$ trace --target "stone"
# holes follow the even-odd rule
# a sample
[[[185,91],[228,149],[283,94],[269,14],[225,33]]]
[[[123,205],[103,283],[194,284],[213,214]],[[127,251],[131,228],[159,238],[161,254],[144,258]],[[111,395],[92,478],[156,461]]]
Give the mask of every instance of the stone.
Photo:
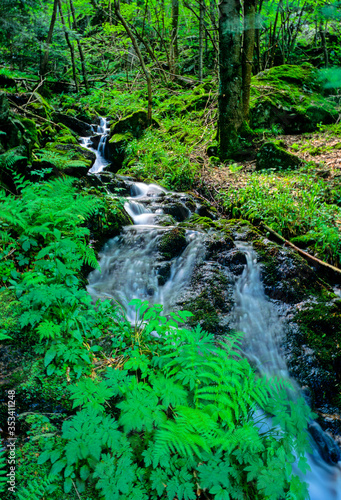
[[[168,231],[167,231],[162,235],[158,245],[158,249],[162,257],[166,260],[170,260],[179,255],[183,251],[187,244],[186,237],[186,231],[182,228],[176,227]]]
[[[170,215],[175,218],[178,222],[181,222],[188,218],[191,214],[190,211],[185,205],[178,201],[170,201],[166,200],[162,206],[164,213]]]
[[[263,144],[259,151],[257,155],[256,170],[270,169],[281,170],[288,170],[299,167],[302,164],[302,160],[298,157],[288,152],[274,143],[272,142],[268,142]]]
[[[92,126],[87,123],[75,117],[58,112],[53,114],[53,120],[58,123],[62,123],[75,132],[80,136],[85,137],[89,137],[93,135]]]

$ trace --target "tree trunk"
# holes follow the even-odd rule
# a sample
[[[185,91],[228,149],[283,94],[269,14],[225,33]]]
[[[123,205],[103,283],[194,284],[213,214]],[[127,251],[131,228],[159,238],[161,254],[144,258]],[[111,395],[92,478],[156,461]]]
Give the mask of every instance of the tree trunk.
[[[151,124],[152,120],[152,96],[151,77],[149,72],[146,66],[138,44],[136,39],[128,25],[125,20],[122,16],[120,10],[120,4],[119,0],[115,0],[114,5],[116,18],[120,21],[124,28],[127,34],[131,40],[136,53],[138,57],[147,81],[148,97],[148,111],[147,115],[149,124]]]
[[[74,47],[70,39],[65,22],[62,10],[62,7],[61,0],[57,0],[58,4],[59,11],[62,24],[66,42],[69,48],[71,57],[73,76],[76,88],[76,91],[78,94],[79,90],[77,76],[76,71],[75,60],[74,51]]]
[[[241,49],[240,22],[240,17],[241,5],[239,0],[221,0],[219,7],[220,14],[219,21],[219,73],[218,122],[219,153],[222,158],[226,158],[235,149],[237,137],[243,123],[242,80]]]
[[[321,21],[319,27],[319,32],[321,40],[322,50],[323,48],[324,59],[324,63],[326,68],[328,68],[329,64],[329,60],[327,46],[326,39],[327,23],[326,23],[325,27],[323,27],[323,23]]]
[[[178,51],[178,30],[179,8],[179,0],[172,0],[172,16],[171,14],[172,19],[171,40],[171,59],[170,57],[172,67],[171,70],[173,73],[177,73]]]
[[[84,56],[81,44],[79,39],[77,37],[77,44],[80,56],[82,70],[83,78],[84,86],[85,84],[86,93],[89,94],[89,88],[86,69]],[[75,30],[77,30],[77,23],[75,11],[74,7],[73,2],[72,0],[69,0],[72,17]]]
[[[45,43],[46,46],[44,54],[41,62],[40,71],[40,75],[42,79],[44,78],[47,72],[48,64],[49,49],[49,45],[51,44],[53,33],[55,23],[57,14],[58,2],[58,0],[54,0],[53,10],[48,34]]]
[[[204,28],[204,17],[205,9],[204,0],[199,0],[199,13],[200,11],[199,18],[199,70],[198,75],[199,79],[199,83],[202,83],[203,77],[203,50]]]
[[[256,6],[255,4],[256,0],[244,0],[244,36],[243,41],[242,64],[242,77],[243,81],[242,90],[243,110],[244,118],[247,122],[249,119],[249,115],[250,95],[253,59],[254,48],[255,44],[255,10]]]

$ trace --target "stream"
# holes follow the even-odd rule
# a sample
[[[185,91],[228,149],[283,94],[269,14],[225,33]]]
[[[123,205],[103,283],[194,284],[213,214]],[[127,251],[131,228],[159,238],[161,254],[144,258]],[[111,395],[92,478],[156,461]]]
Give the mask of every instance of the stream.
[[[129,320],[134,321],[135,311],[128,305],[131,299],[137,298],[162,305],[166,313],[179,305],[179,298],[188,285],[195,270],[201,267],[206,258],[205,233],[186,228],[184,248],[166,262],[159,257],[160,245],[165,234],[177,228],[179,221],[186,220],[201,207],[196,200],[189,205],[185,193],[172,193],[157,185],[135,182],[131,179],[121,177],[130,188],[130,196],[126,197],[125,208],[135,225],[124,227],[120,235],[108,241],[98,256],[101,271],[97,270],[90,272],[88,290],[94,300],[107,298],[117,300],[125,309]],[[233,306],[230,314],[233,327],[245,333],[243,351],[248,358],[262,373],[290,378],[284,357],[281,354],[281,344],[285,335],[283,325],[274,304],[266,297],[261,279],[261,269],[251,245],[243,241],[234,241],[235,247],[246,256],[246,262],[241,273],[234,279]],[[311,470],[302,478],[309,484],[310,500],[341,500],[341,472],[340,451],[335,442],[316,425],[312,422],[313,434],[319,448],[312,439],[313,452],[307,456]],[[102,118],[96,132],[99,137],[97,150],[92,148],[91,138],[82,139],[82,145],[95,152],[97,158],[89,173],[99,175],[108,164],[104,155],[108,126],[106,119]],[[169,204],[175,199],[178,209],[176,220],[169,224]],[[323,459],[321,455],[321,447],[326,449],[331,463]]]

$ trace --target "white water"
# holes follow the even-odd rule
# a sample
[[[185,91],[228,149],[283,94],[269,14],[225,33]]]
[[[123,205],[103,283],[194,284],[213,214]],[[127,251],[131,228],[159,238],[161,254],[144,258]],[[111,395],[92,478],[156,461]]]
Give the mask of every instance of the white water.
[[[169,311],[191,276],[194,266],[204,251],[203,244],[204,234],[194,231],[187,231],[186,235],[187,245],[181,254],[169,263],[156,260],[159,243],[165,231],[169,231],[171,227],[164,227],[153,224],[155,217],[160,214],[160,209],[154,214],[149,206],[137,201],[150,190],[151,185],[137,183],[132,185],[132,192],[137,194],[129,198],[124,206],[134,221],[134,225],[125,227],[122,234],[110,240],[99,255],[99,262],[101,271],[95,270],[90,274],[89,279],[88,291],[95,299],[102,298],[110,298],[116,300],[126,309],[128,319],[133,321],[135,317],[134,309],[128,305],[131,300],[136,298],[146,300],[153,304],[162,304],[165,312]],[[160,269],[169,267],[164,284],[159,284]],[[155,199],[157,203],[158,196],[156,191]],[[161,187],[158,192],[164,192]]]
[[[121,235],[110,240],[99,255],[101,271],[95,270],[90,274],[88,290],[95,300],[107,298],[116,300],[126,309],[128,319],[132,322],[135,318],[134,310],[127,304],[134,298],[162,304],[166,312],[170,310],[191,276],[195,265],[204,257],[204,235],[195,231],[188,231],[186,235],[188,244],[182,254],[171,261],[169,271],[164,283],[160,284],[158,274],[161,266],[165,264],[156,260],[158,244],[163,232],[170,229],[156,225],[155,221],[156,215],[162,215],[162,209],[155,208],[166,192],[163,188],[154,184],[133,183],[131,187],[131,196],[126,200],[125,208],[134,221],[134,226],[125,227]],[[235,294],[235,328],[245,333],[245,353],[262,372],[289,377],[285,362],[280,352],[280,346],[283,335],[283,327],[273,304],[266,298],[260,276],[260,267],[251,248],[238,243],[240,249],[246,254],[247,264],[236,285]],[[341,474],[340,463],[336,466],[329,465],[321,458],[316,448],[307,458],[311,469],[303,478],[309,485],[310,500],[341,500]],[[104,139],[96,152],[96,161],[90,172],[101,172],[107,163],[103,156]],[[105,135],[108,131],[105,118],[96,131]],[[147,197],[152,198],[153,203],[147,203]]]
[[[99,142],[97,149],[94,149],[91,145],[91,138],[87,137],[81,137],[81,145],[86,148],[94,152],[96,156],[95,162],[89,172],[94,173],[100,173],[109,163],[105,158],[105,147],[110,128],[108,127],[108,123],[106,118],[100,117],[100,122],[96,130],[96,134],[101,136]]]
[[[236,245],[246,254],[247,264],[236,285],[235,296],[235,325],[236,330],[244,332],[244,344],[243,348],[246,355],[258,368],[261,372],[271,375],[279,375],[285,378],[289,378],[289,374],[284,360],[280,353],[280,345],[283,338],[283,326],[272,303],[266,298],[260,275],[260,267],[257,261],[255,252],[249,247],[240,242]],[[309,484],[310,500],[341,500],[341,462],[334,466],[326,463],[321,457],[313,442],[313,453],[306,456],[311,470],[302,479]]]

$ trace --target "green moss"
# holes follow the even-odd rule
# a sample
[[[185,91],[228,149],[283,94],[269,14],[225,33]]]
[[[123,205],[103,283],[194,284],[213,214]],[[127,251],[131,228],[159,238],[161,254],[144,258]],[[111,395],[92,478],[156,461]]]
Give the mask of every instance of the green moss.
[[[263,144],[259,151],[257,155],[257,159],[256,170],[271,169],[282,170],[286,170],[296,168],[301,165],[302,161],[300,158],[288,152],[273,142],[268,142]]]
[[[189,229],[201,229],[206,231],[217,226],[216,225],[209,217],[201,217],[197,214],[193,214],[191,217],[184,222],[180,223],[180,226]]]
[[[317,70],[309,64],[300,66],[286,65],[272,68],[256,75],[252,80],[250,109],[251,113],[251,123],[254,128],[263,127],[270,127],[275,124],[283,127],[285,133],[306,132],[315,130],[320,123],[330,124],[336,121],[338,114],[335,104],[322,96],[322,88],[318,79]]]
[[[297,313],[294,319],[300,327],[300,330],[303,334],[303,342],[314,350],[319,363],[323,368],[333,373],[340,373],[341,359],[341,300],[332,300],[326,301],[324,297],[319,297],[316,303],[310,303],[307,308],[302,310]],[[337,397],[337,390],[334,397]]]
[[[149,127],[149,125],[146,111],[141,110],[135,112],[111,125],[110,130],[110,138],[118,134],[126,134],[127,132],[132,133],[133,137],[138,138],[142,135],[143,131]],[[159,123],[154,119],[152,119],[152,125],[155,127],[159,127]]]
[[[18,321],[19,321],[21,311],[20,308],[20,304],[15,298],[11,291],[4,290],[0,292],[0,330],[10,336],[18,331],[19,327]]]
[[[169,260],[178,255],[182,252],[186,245],[186,232],[184,228],[176,227],[168,231],[162,236],[158,246],[159,251],[163,257],[167,260]]]

